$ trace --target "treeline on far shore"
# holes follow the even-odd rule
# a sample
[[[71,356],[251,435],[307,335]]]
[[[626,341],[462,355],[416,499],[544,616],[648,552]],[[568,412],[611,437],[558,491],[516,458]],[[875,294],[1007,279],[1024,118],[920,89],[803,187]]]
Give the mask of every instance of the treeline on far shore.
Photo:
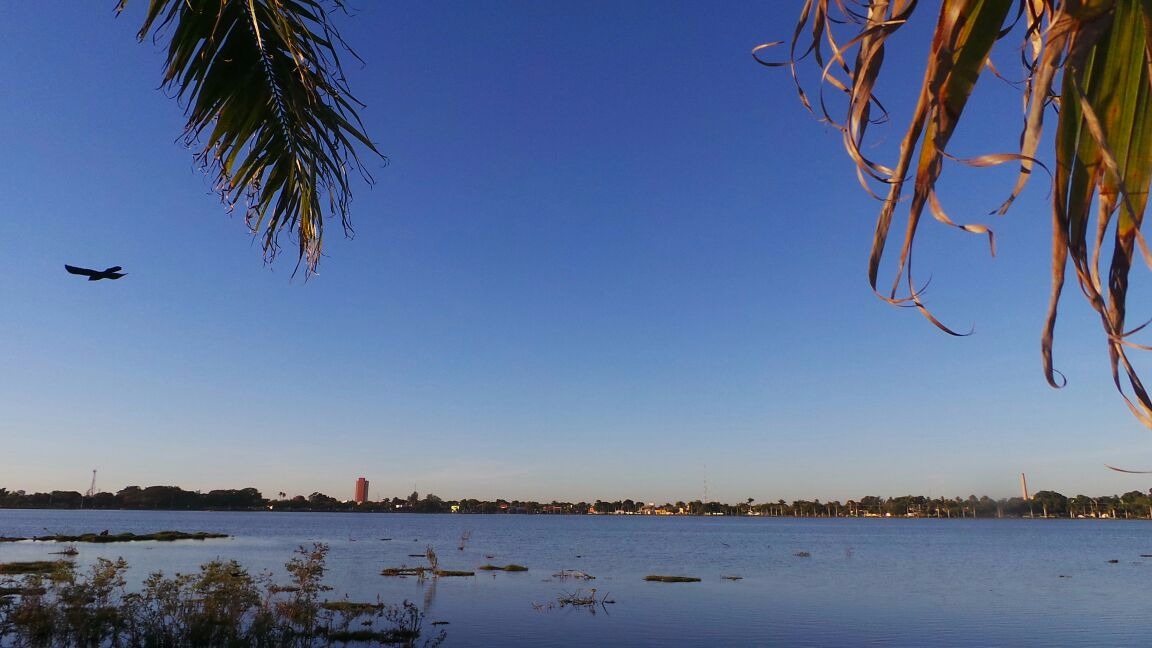
[[[904,517],[973,518],[1020,517],[1152,519],[1152,492],[1131,491],[1122,495],[1069,497],[1054,491],[1039,491],[1028,499],[1019,497],[994,499],[984,496],[937,498],[909,495],[887,498],[871,495],[843,502],[812,500],[758,502],[752,497],[736,504],[698,501],[655,504],[632,499],[586,502],[542,502],[498,499],[494,501],[471,499],[445,500],[430,493],[422,497],[416,491],[406,497],[360,502],[338,499],[319,492],[291,497],[282,492],[270,499],[254,488],[190,491],[174,486],[129,486],[115,493],[103,492],[87,495],[74,491],[29,492],[0,488],[0,508],[51,509],[223,510],[322,511],[493,514],[609,514],[777,516],[782,517]]]

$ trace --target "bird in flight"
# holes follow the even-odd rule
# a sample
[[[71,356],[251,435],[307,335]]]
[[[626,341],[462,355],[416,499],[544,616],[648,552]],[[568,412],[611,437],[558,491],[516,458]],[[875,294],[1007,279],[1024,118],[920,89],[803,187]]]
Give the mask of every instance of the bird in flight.
[[[89,281],[95,281],[103,279],[118,279],[126,275],[119,270],[123,269],[119,266],[113,266],[101,271],[78,267],[65,264],[65,269],[70,273],[76,275],[87,276]]]

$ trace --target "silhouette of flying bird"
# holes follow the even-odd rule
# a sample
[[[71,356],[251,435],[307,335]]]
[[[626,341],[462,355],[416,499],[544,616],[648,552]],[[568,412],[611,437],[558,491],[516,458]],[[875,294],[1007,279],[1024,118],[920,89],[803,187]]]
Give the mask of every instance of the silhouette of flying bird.
[[[121,266],[113,266],[101,271],[73,266],[65,264],[65,269],[70,273],[76,275],[87,276],[89,281],[95,281],[103,279],[110,279],[114,280],[123,277],[127,273],[121,273]]]

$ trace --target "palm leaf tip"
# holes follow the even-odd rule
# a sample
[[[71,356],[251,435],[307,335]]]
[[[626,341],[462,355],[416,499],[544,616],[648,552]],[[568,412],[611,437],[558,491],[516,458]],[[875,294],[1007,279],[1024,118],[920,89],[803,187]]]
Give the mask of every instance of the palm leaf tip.
[[[1152,474],[1152,471],[1144,470],[1134,470],[1121,468],[1106,464],[1105,463],[1105,467],[1113,471],[1130,474]]]
[[[387,161],[367,134],[357,109],[364,107],[351,93],[341,64],[341,54],[356,54],[345,44],[330,16],[344,6],[337,0],[150,0],[138,37],[167,42],[163,87],[180,100],[187,116],[183,135],[205,172],[213,176],[216,189],[229,209],[241,205],[247,225],[260,237],[266,261],[274,260],[281,248],[282,235],[294,239],[298,264],[314,274],[322,254],[325,219],[338,217],[346,235],[352,236],[350,170],[356,170],[369,186],[374,180],[360,157],[363,152],[383,163]],[[116,11],[122,10],[127,0],[121,0]]]

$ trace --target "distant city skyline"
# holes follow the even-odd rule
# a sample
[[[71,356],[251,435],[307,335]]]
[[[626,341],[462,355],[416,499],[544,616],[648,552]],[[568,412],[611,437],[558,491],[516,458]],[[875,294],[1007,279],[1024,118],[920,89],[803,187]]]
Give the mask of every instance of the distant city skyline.
[[[753,498],[843,500],[860,494],[1014,497],[1023,471],[1032,490],[1113,494],[1146,489],[1148,478],[1109,471],[1104,464],[1152,469],[1152,433],[1134,421],[1114,391],[1095,314],[1073,298],[1062,307],[1054,359],[1069,386],[1055,391],[1044,382],[1038,345],[1049,285],[1048,185],[1038,173],[1006,218],[987,216],[1010,192],[1015,169],[968,169],[948,163],[940,198],[957,220],[988,222],[997,233],[997,257],[988,256],[987,240],[929,222],[921,231],[917,276],[932,280],[925,296],[937,316],[973,336],[950,338],[910,310],[890,307],[874,296],[864,275],[878,204],[862,193],[839,137],[800,106],[789,73],[756,65],[751,48],[792,34],[799,2],[471,3],[367,2],[334,19],[364,62],[344,61],[366,128],[391,162],[369,165],[376,186],[354,185],[352,241],[331,221],[319,275],[304,281],[287,258],[266,267],[239,214],[227,215],[180,141],[181,107],[160,90],[162,52],[134,38],[147,4],[131,2],[120,19],[103,3],[5,3],[0,24],[0,82],[21,99],[0,104],[1,172],[8,182],[0,338],[0,488],[87,491],[94,467],[102,484],[175,484],[191,489],[258,487],[263,493],[348,495],[350,474],[370,477],[376,493],[434,493],[443,498],[696,500],[737,502]],[[875,159],[889,161],[914,98],[934,16],[923,10],[891,48],[878,92],[894,123],[875,127]],[[988,77],[975,90],[994,102],[957,133],[952,152],[961,157],[1015,150],[1020,122],[1018,92]],[[65,272],[63,264],[130,269],[122,280],[87,282]],[[997,68],[1013,79],[1019,57],[1009,52]],[[1131,322],[1152,316],[1134,297]]]
[[[1063,492],[1059,489],[1045,489],[1029,495],[1022,475],[1020,496],[994,498],[980,493],[950,496],[936,496],[908,493],[898,496],[883,496],[870,493],[835,499],[752,497],[737,501],[719,501],[706,498],[686,499],[657,498],[646,500],[626,497],[553,499],[539,498],[443,498],[433,493],[383,494],[374,499],[369,496],[367,478],[358,478],[352,500],[318,492],[305,496],[281,492],[265,495],[257,488],[190,490],[171,485],[128,486],[115,492],[85,494],[72,490],[53,489],[47,492],[31,492],[0,487],[0,509],[61,509],[234,510],[451,513],[636,513],[702,515],[875,516],[884,511],[902,516],[915,511],[915,516],[974,517],[1050,516],[1147,518],[1152,515],[1152,489],[1110,493]]]
[[[632,498],[618,494],[602,497],[550,498],[529,496],[513,497],[478,497],[472,494],[454,494],[446,495],[432,491],[397,491],[372,497],[370,488],[371,480],[365,477],[357,477],[353,485],[353,497],[345,499],[337,492],[314,491],[310,492],[267,491],[249,484],[243,488],[255,488],[267,499],[291,499],[319,494],[341,502],[366,503],[386,502],[397,499],[408,500],[413,493],[422,498],[432,496],[445,501],[458,501],[466,499],[546,502],[554,501],[583,502],[631,500],[637,502],[657,505],[666,503],[699,501],[706,503],[740,504],[750,499],[760,503],[774,503],[781,499],[790,502],[797,500],[847,503],[865,497],[879,497],[883,499],[903,498],[909,496],[952,499],[965,499],[973,496],[1004,500],[1019,498],[1026,501],[1032,499],[1035,492],[1057,492],[1066,496],[1085,495],[1092,497],[1119,496],[1122,492],[1095,492],[1090,494],[1056,486],[1051,486],[1031,491],[1024,473],[1017,477],[1017,491],[1003,495],[992,495],[988,492],[938,493],[911,491],[900,493],[859,492],[839,497],[804,497],[780,498],[770,494],[763,497],[737,498],[728,499],[709,497],[707,490],[690,497]],[[114,494],[130,488],[171,487],[195,493],[217,491],[219,487],[190,489],[178,484],[131,484],[118,488],[98,489],[94,492],[66,488],[26,489],[0,483],[0,493],[7,492],[31,494],[36,492],[47,493],[56,491],[78,493],[85,498],[98,494]],[[1152,489],[1144,489],[1134,482],[1132,487],[1123,492],[1152,493]]]

